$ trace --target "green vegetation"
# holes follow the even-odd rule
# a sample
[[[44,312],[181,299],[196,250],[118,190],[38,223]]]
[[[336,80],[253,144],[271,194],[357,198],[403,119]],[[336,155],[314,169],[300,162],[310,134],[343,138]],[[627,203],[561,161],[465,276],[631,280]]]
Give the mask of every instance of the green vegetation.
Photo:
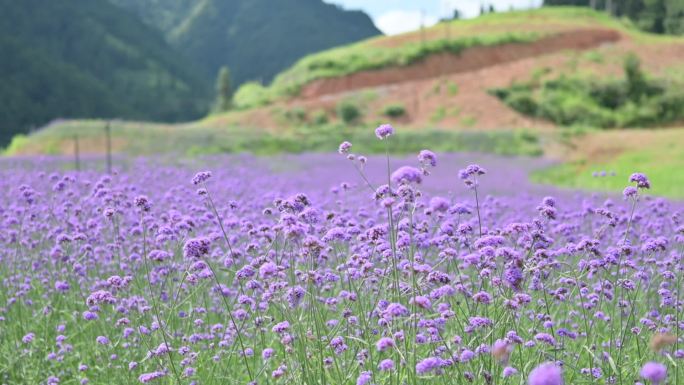
[[[173,121],[198,118],[205,113],[209,86],[202,79],[194,75],[188,62],[174,52],[157,32],[138,21],[135,17],[103,0],[46,1],[34,0],[0,0],[0,97],[0,147],[6,145],[13,135],[41,126],[56,118],[93,117],[109,117]]]
[[[647,172],[653,187],[650,193],[656,195],[674,198],[684,198],[684,172],[684,153],[681,149],[681,143],[684,143],[684,130],[679,129],[677,135],[673,138],[643,145],[639,148],[629,150],[610,160],[596,162],[591,159],[584,159],[538,171],[532,174],[532,180],[539,183],[550,184],[567,187],[605,191],[618,191],[624,187],[627,179],[632,172],[638,171]],[[608,172],[609,176],[593,176],[602,171]],[[610,172],[614,172],[616,176],[610,176]]]
[[[449,83],[447,86],[447,91],[449,96],[455,96],[458,94],[459,90],[458,85],[457,85],[454,83]]]
[[[391,104],[387,105],[383,108],[382,114],[387,117],[392,118],[398,118],[402,117],[406,115],[406,110],[404,106],[400,104],[396,103],[395,104]]]
[[[355,101],[351,100],[344,100],[337,104],[336,112],[339,119],[343,122],[347,124],[353,124],[357,122],[361,118],[363,114],[360,108]]]
[[[305,110],[301,107],[295,107],[290,109],[285,112],[285,116],[289,122],[297,125],[306,123],[307,119],[307,115]]]
[[[448,117],[458,117],[461,113],[461,108],[454,105],[448,106],[440,106],[431,114],[430,118],[430,122],[434,124],[438,123]],[[475,122],[474,118],[463,117],[461,122],[463,126],[471,126]]]
[[[241,85],[234,95],[233,100],[235,106],[240,108],[251,107],[261,107],[267,105],[273,101],[273,95],[270,94],[268,89],[258,82],[248,82]]]
[[[581,6],[588,7],[592,5],[597,9],[606,10],[616,17],[625,17],[630,19],[640,28],[645,31],[661,34],[684,34],[684,3],[680,0],[545,0],[544,5],[551,6],[560,5]]]
[[[681,83],[660,79],[649,79],[641,69],[639,59],[634,55],[627,55],[624,64],[625,78],[617,80],[601,80],[596,78],[561,76],[555,79],[546,81],[537,81],[515,84],[508,88],[492,90],[492,93],[518,112],[531,116],[541,117],[563,126],[571,126],[575,125],[604,128],[623,127],[647,127],[665,124],[684,119],[684,94]]]
[[[442,106],[440,106],[434,111],[430,117],[430,122],[434,124],[434,123],[438,123],[443,120],[446,116],[446,107]]]
[[[220,68],[226,64],[231,70],[233,82],[238,85],[248,81],[258,81],[269,82],[276,74],[289,66],[302,56],[328,48],[350,43],[380,34],[368,15],[359,11],[348,11],[322,1],[276,0],[108,0],[139,16],[144,22],[160,31],[171,45],[194,61],[201,74],[209,81],[215,78]]]
[[[329,121],[328,116],[325,110],[317,110],[312,113],[312,117],[311,120],[314,125],[323,125],[328,123]]]
[[[113,122],[111,128],[115,152],[133,155],[166,154],[195,155],[213,153],[232,153],[249,152],[261,155],[281,153],[322,152],[334,151],[341,141],[364,142],[364,151],[371,153],[381,153],[385,151],[384,143],[375,139],[373,131],[366,126],[355,126],[343,124],[331,124],[317,125],[305,124],[292,128],[284,129],[276,134],[243,127],[218,128],[195,124],[189,125],[166,125],[129,122]],[[542,154],[541,143],[535,134],[525,131],[490,131],[484,132],[423,129],[404,131],[393,139],[392,150],[401,153],[413,153],[425,148],[441,152],[463,151],[515,155],[537,156]],[[82,144],[88,144],[88,149],[101,154],[104,150],[104,121],[66,121],[35,133],[29,137],[16,137],[6,152],[6,156],[26,153],[39,153],[71,155],[74,135],[78,135]]]
[[[232,85],[230,73],[228,67],[224,66],[219,70],[219,74],[216,83],[216,93],[215,110],[218,112],[223,112],[227,111],[231,108],[232,102]]]

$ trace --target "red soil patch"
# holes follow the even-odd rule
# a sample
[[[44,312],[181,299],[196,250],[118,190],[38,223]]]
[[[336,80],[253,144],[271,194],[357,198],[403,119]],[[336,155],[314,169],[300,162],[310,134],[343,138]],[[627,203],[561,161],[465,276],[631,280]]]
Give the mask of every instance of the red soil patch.
[[[476,47],[464,50],[461,54],[457,55],[447,53],[432,55],[419,63],[409,66],[359,72],[343,77],[316,80],[303,87],[300,98],[316,98],[324,95],[345,92],[365,88],[433,78],[451,74],[473,71],[486,67],[565,50],[581,50],[596,47],[602,44],[620,40],[621,36],[618,31],[603,29],[583,29],[558,34],[529,43],[518,43],[484,47]]]

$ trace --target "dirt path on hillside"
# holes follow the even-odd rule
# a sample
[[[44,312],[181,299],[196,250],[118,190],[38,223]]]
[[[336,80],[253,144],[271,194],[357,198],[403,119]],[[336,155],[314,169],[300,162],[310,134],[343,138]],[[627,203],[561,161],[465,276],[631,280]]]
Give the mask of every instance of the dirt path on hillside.
[[[560,33],[531,43],[517,43],[484,47],[476,47],[464,50],[461,54],[457,55],[446,53],[433,55],[414,65],[359,72],[341,77],[316,80],[303,87],[300,97],[307,99],[365,88],[433,78],[451,74],[473,71],[486,67],[565,50],[584,50],[620,40],[621,36],[617,31],[605,29],[583,29]]]

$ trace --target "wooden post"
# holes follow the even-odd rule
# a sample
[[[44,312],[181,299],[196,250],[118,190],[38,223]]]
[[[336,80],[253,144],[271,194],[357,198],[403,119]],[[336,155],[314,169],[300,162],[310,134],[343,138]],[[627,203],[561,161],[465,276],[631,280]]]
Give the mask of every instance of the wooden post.
[[[73,139],[74,141],[74,155],[75,169],[76,171],[80,171],[80,161],[79,144],[79,140],[78,135],[74,135]]]
[[[108,174],[112,174],[112,160],[111,151],[112,153],[111,144],[111,126],[110,121],[107,121],[105,128],[106,142],[106,154],[107,170]]]
[[[424,10],[421,10],[421,24],[420,28],[421,34],[421,45],[424,46],[425,46],[426,41],[425,30],[424,13],[425,14]]]

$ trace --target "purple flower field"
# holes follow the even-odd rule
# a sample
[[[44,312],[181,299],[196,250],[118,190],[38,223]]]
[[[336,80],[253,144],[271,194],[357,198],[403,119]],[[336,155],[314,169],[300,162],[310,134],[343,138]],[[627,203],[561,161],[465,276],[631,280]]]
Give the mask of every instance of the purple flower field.
[[[50,158],[3,160],[0,182],[0,383],[5,384],[457,384],[684,384],[684,350],[681,288],[684,250],[684,221],[681,204],[650,196],[647,175],[624,175],[626,190],[609,196],[552,189],[528,184],[527,172],[543,165],[538,160],[439,154],[425,151],[406,158],[363,157],[363,143],[344,144],[335,155],[290,155],[271,158],[228,156],[186,160],[140,159],[124,163],[113,173],[68,170],[68,161]],[[375,134],[391,149],[394,130],[383,125]]]

